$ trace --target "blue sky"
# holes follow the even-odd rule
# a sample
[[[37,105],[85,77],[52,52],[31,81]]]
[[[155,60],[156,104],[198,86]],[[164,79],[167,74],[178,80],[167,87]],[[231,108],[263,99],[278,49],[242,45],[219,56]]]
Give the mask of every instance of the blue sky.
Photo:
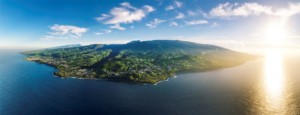
[[[271,0],[255,0],[251,1],[239,0],[159,0],[25,0],[0,0],[0,47],[48,47],[69,44],[120,43],[124,43],[135,40],[174,39],[219,45],[229,48],[238,49],[250,47],[259,47],[266,44],[264,39],[267,28],[277,23],[284,22],[285,34],[284,46],[297,47],[300,42],[300,21],[296,21],[300,19],[300,2],[296,0]]]

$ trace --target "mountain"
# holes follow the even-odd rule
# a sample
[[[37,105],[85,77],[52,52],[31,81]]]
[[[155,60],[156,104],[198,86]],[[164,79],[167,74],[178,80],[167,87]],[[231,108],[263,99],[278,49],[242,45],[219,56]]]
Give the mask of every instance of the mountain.
[[[174,40],[155,40],[151,41],[133,41],[126,44],[113,44],[109,45],[103,44],[96,44],[85,46],[69,48],[52,49],[48,49],[36,51],[23,52],[23,54],[27,56],[26,60],[33,61],[54,66],[59,70],[54,74],[61,77],[74,77],[92,79],[104,79],[116,81],[120,81],[138,83],[155,83],[173,76],[177,73],[213,70],[227,67],[236,66],[254,58],[254,56],[237,52],[217,46],[204,44],[199,44],[190,42]]]

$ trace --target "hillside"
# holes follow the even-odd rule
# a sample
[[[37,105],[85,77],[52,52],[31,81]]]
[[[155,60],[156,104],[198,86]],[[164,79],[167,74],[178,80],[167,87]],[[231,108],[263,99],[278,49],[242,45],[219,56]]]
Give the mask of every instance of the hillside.
[[[168,78],[177,73],[185,72],[204,71],[212,70],[239,65],[253,58],[253,56],[246,54],[237,52],[220,47],[211,45],[194,43],[190,42],[174,40],[156,40],[152,41],[135,41],[125,44],[113,44],[109,45],[101,44],[96,44],[85,46],[68,48],[52,49],[48,49],[36,51],[22,52],[27,56],[26,60],[34,61],[54,66],[59,70],[54,74],[61,77],[75,77],[93,79],[105,79],[119,81],[138,83],[155,83]]]

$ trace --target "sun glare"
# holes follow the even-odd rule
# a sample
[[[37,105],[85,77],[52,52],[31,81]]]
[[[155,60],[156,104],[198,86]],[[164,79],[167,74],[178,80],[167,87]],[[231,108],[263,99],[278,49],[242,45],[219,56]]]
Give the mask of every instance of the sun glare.
[[[279,21],[271,22],[266,31],[265,36],[265,41],[267,45],[282,45],[283,41],[284,42],[286,35],[285,20],[281,20]]]

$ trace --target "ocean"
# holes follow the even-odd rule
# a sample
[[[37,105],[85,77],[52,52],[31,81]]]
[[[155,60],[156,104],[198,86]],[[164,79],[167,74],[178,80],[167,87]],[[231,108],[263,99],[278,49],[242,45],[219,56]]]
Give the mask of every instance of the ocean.
[[[279,114],[300,114],[300,65],[299,56],[283,55],[277,52],[271,52],[265,56],[248,62],[238,66],[212,71],[195,73],[181,74],[155,85],[145,84],[132,84],[102,80],[88,80],[71,78],[63,79],[54,76],[53,73],[56,69],[52,67],[34,62],[30,62],[23,60],[24,56],[15,51],[0,52],[0,115],[57,115],[61,114],[66,115],[97,115],[101,114],[112,115],[151,115],[155,114],[160,115],[177,115],[222,114],[234,115],[249,114],[270,114],[274,115]]]

